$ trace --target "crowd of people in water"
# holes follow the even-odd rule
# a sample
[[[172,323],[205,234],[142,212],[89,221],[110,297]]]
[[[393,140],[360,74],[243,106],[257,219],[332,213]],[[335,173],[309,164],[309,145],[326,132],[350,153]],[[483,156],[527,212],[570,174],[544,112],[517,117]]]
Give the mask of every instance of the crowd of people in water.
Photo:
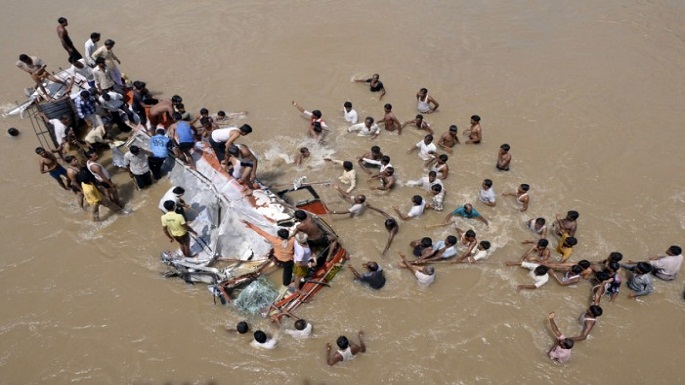
[[[249,124],[235,125],[236,121],[246,117],[246,112],[212,114],[204,107],[194,119],[186,110],[181,97],[177,95],[168,100],[158,100],[152,97],[144,81],[128,83],[119,68],[121,62],[113,51],[114,41],[109,39],[99,48],[100,34],[94,31],[84,45],[86,55],[82,57],[69,37],[66,18],[59,18],[57,33],[74,72],[80,74],[89,85],[73,99],[76,121],[69,115],[43,120],[54,128],[56,149],[37,148],[41,173],[48,173],[63,189],[73,191],[80,207],[91,206],[92,220],[99,221],[99,208],[102,204],[116,213],[123,210],[117,187],[106,168],[98,162],[100,148],[108,144],[115,152],[122,143],[115,140],[117,132],[128,133],[135,130],[146,130],[149,136],[148,149],[132,145],[123,157],[123,164],[138,189],[144,189],[163,176],[164,164],[171,155],[195,169],[193,156],[203,146],[211,147],[223,170],[240,183],[245,194],[261,187],[258,178],[259,156],[244,142],[253,129]],[[444,212],[446,191],[444,181],[450,176],[448,159],[458,145],[479,145],[483,140],[481,117],[474,114],[460,141],[457,125],[452,125],[435,140],[436,130],[424,117],[442,106],[425,87],[415,94],[417,116],[402,123],[394,113],[392,104],[384,104],[384,115],[377,120],[370,116],[361,119],[350,101],[343,102],[341,116],[349,125],[347,132],[374,140],[384,133],[400,135],[407,126],[425,133],[423,138],[406,149],[407,153],[417,153],[427,173],[404,184],[408,188],[421,188],[425,193],[413,195],[407,209],[392,205],[393,215],[368,201],[365,195],[356,193],[359,171],[367,178],[368,190],[386,191],[400,188],[389,153],[399,149],[383,149],[377,144],[353,160],[323,159],[343,171],[333,187],[351,206],[328,213],[357,218],[368,209],[383,216],[387,239],[382,255],[386,254],[399,231],[400,222],[420,220],[426,211]],[[548,317],[555,342],[548,353],[550,358],[562,363],[569,361],[574,344],[587,339],[603,312],[601,301],[615,302],[624,280],[630,299],[649,295],[654,289],[653,280],[673,281],[678,274],[683,261],[682,248],[673,244],[661,255],[624,263],[622,252],[614,251],[601,261],[570,261],[579,242],[577,234],[579,212],[570,209],[564,217],[558,213],[552,222],[542,217],[521,220],[532,236],[521,243],[529,246],[518,260],[504,262],[508,266],[519,266],[530,271],[530,283],[517,285],[516,290],[537,290],[552,280],[565,287],[590,282],[590,306],[580,316],[581,330],[576,336],[567,336],[558,329],[553,311]],[[479,238],[475,230],[458,228],[457,221],[477,220],[487,227],[490,221],[471,203],[465,201],[447,214],[440,223],[427,224],[426,229],[453,225],[454,233],[438,241],[426,236],[409,242],[410,258],[401,251],[399,266],[407,270],[421,287],[428,288],[436,279],[436,263],[477,263],[489,257],[492,242]],[[283,284],[296,290],[317,263],[312,258],[312,248],[327,247],[333,251],[337,238],[322,231],[307,212],[298,209],[293,216],[300,222],[293,232],[283,229],[266,231],[253,224],[245,224],[267,239],[273,247],[269,257],[283,269]],[[160,200],[161,220],[164,233],[170,241],[179,243],[183,256],[191,257],[189,234],[196,233],[187,222],[183,187],[173,186]],[[41,58],[21,54],[17,66],[28,73],[44,93],[43,81],[48,80],[63,84],[69,95],[76,78],[64,79],[50,73]],[[330,129],[319,109],[308,110],[292,100],[293,107],[307,119],[306,134],[318,145],[326,146]],[[335,352],[327,343],[326,356],[329,365],[348,360],[366,349],[361,330],[357,344],[340,335]],[[377,261],[366,261],[361,272],[348,265],[355,278],[376,291],[385,286],[384,270]],[[521,183],[516,191],[503,192],[502,197],[513,199],[521,213],[526,213],[531,203],[529,183]],[[497,202],[492,179],[484,179],[475,202],[487,210],[494,210]],[[508,172],[512,163],[511,147],[505,143],[500,146],[493,162],[493,172]],[[257,329],[253,334],[252,346],[268,349],[275,347],[279,337]],[[293,328],[283,332],[297,338],[308,338],[314,330],[311,323],[293,316],[296,320]],[[352,80],[367,86],[382,99],[388,92],[377,73],[368,78]],[[299,168],[313,156],[308,147],[300,147],[293,161]],[[236,332],[243,335],[250,329],[244,320],[237,325]],[[86,126],[85,136],[78,133],[79,122]]]

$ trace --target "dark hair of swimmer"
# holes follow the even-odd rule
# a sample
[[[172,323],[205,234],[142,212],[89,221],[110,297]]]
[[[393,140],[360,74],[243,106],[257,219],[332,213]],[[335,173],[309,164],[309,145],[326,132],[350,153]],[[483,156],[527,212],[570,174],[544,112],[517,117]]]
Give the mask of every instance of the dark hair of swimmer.
[[[300,330],[300,331],[305,329],[307,325],[306,321],[303,319],[298,319],[294,324],[295,329]]]
[[[646,274],[651,272],[652,270],[652,266],[650,263],[644,262],[639,262],[636,267],[636,272],[640,274]]]
[[[590,312],[594,317],[598,317],[602,315],[603,314],[603,310],[600,306],[596,305],[593,305],[589,307]]]
[[[249,327],[246,321],[241,321],[237,324],[236,328],[237,332],[241,334],[244,334],[248,332],[249,328]]]
[[[468,238],[474,238],[476,237],[476,233],[472,230],[470,229],[466,231],[465,236]]]
[[[549,241],[547,239],[543,238],[539,240],[538,239],[537,246],[539,247],[543,247],[543,248],[548,246],[549,245]]]
[[[413,201],[414,205],[419,205],[423,202],[423,198],[419,195],[414,195],[412,198],[412,203]]]
[[[485,240],[480,242],[480,246],[485,250],[489,250],[491,246],[491,243],[489,241]]]
[[[265,333],[263,331],[259,330],[258,330],[254,332],[254,339],[259,343],[264,343],[267,341],[267,337]]]
[[[397,223],[395,219],[389,218],[385,220],[384,225],[387,230],[389,230],[393,229],[397,227]]]
[[[577,243],[577,239],[573,237],[569,237],[565,240],[564,244],[568,246],[568,247],[572,247],[576,245]]]
[[[543,265],[536,267],[534,271],[535,275],[540,276],[547,274],[549,268],[546,266],[541,266]]]
[[[336,343],[340,349],[344,350],[348,348],[349,347],[349,343],[348,339],[344,336],[339,336],[336,342]]]
[[[432,247],[432,239],[429,237],[423,237],[421,240],[420,245],[425,248]]]
[[[347,171],[349,171],[353,169],[353,163],[349,161],[344,161],[343,164],[343,168]]]
[[[601,282],[608,280],[610,277],[608,273],[604,271],[599,271],[595,273],[595,276],[598,281]]]
[[[307,218],[307,214],[305,211],[301,210],[296,210],[294,213],[294,217],[299,220],[304,220]]]
[[[611,261],[615,262],[619,262],[621,261],[623,257],[622,253],[618,252],[611,252],[609,255],[608,259]]]
[[[613,272],[615,273],[616,272],[620,269],[620,264],[617,262],[616,262],[613,261],[608,264],[608,268]]]
[[[286,240],[289,238],[289,231],[285,229],[279,229],[277,232],[277,234],[281,239]]]
[[[251,126],[247,124],[243,124],[239,129],[243,134],[248,134],[252,132],[253,130]]]

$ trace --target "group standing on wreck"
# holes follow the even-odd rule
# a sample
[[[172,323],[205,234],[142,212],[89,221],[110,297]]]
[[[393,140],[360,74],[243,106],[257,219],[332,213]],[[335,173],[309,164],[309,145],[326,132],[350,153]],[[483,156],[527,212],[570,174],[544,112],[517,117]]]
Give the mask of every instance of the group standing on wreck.
[[[115,138],[117,131],[125,133],[148,132],[147,148],[131,145],[122,162],[138,189],[145,189],[164,176],[164,165],[171,156],[196,170],[196,158],[211,151],[224,175],[237,181],[246,197],[263,188],[258,179],[259,156],[246,142],[253,129],[248,123],[238,126],[235,122],[246,117],[246,112],[227,113],[222,110],[213,115],[204,107],[193,120],[178,94],[166,101],[152,98],[145,82],[139,80],[129,83],[120,70],[121,61],[113,50],[115,42],[109,39],[99,48],[100,33],[94,31],[84,45],[85,58],[76,49],[67,31],[68,21],[63,17],[58,20],[57,33],[63,48],[67,51],[72,76],[66,80],[49,73],[46,65],[39,57],[20,54],[17,66],[31,76],[48,101],[52,99],[43,83],[49,81],[62,84],[69,96],[74,85],[82,89],[72,100],[77,120],[68,115],[43,120],[53,128],[56,149],[36,148],[41,173],[48,173],[63,189],[72,191],[82,208],[85,202],[92,207],[93,220],[100,220],[99,207],[103,205],[115,212],[125,211],[109,172],[98,160],[98,148],[112,144],[113,151],[119,151]],[[392,111],[392,105],[385,104],[380,118],[369,116],[360,121],[351,101],[344,101],[341,115],[350,125],[346,132],[358,134],[357,140],[378,141],[385,135],[400,135],[407,125],[426,135],[408,148],[383,148],[376,144],[366,153],[349,160],[323,159],[342,168],[339,183],[332,186],[352,205],[347,209],[329,211],[325,214],[343,214],[362,222],[366,208],[383,217],[387,240],[382,256],[389,250],[404,221],[420,221],[444,210],[446,195],[445,180],[458,173],[449,169],[449,157],[460,144],[457,124],[450,125],[447,131],[438,135],[424,116],[449,111],[449,103],[439,103],[427,88],[420,88],[415,97],[418,115],[402,124]],[[591,283],[589,306],[581,315],[581,329],[577,336],[567,337],[558,329],[553,311],[548,317],[555,343],[547,354],[551,359],[563,363],[569,361],[574,344],[586,339],[604,311],[600,303],[607,295],[609,303],[615,301],[624,279],[629,290],[628,298],[644,297],[654,290],[653,277],[665,281],[674,281],[681,267],[683,258],[680,246],[672,245],[661,255],[622,264],[623,255],[616,250],[603,260],[570,262],[574,251],[580,244],[577,234],[578,212],[570,209],[564,217],[558,213],[552,222],[542,218],[521,218],[521,224],[530,230],[532,239],[520,243],[530,244],[519,260],[504,262],[509,266],[519,266],[530,271],[531,283],[517,285],[516,290],[537,290],[551,279],[563,286],[576,285],[586,280]],[[436,281],[436,265],[443,262],[472,264],[489,258],[493,243],[481,238],[469,222],[488,227],[497,208],[492,179],[485,179],[480,186],[474,186],[474,202],[461,202],[438,223],[426,224],[426,228],[453,226],[454,234],[436,242],[429,236],[412,235],[406,249],[413,259],[400,252],[399,268],[406,269],[423,289]],[[300,295],[303,283],[330,261],[342,243],[336,236],[322,230],[309,212],[297,208],[292,214],[298,224],[290,230],[274,226],[268,230],[246,221],[245,226],[265,238],[272,245],[268,258],[283,269],[281,282],[295,296]],[[409,208],[391,207],[397,216],[390,215],[373,201],[373,196],[352,193],[359,188],[357,168],[366,175],[369,193],[378,189],[380,194],[400,187],[396,180],[398,167],[391,164],[391,152],[416,152],[427,172],[405,186],[423,189],[425,193],[413,195]],[[189,235],[195,233],[183,212],[182,190],[174,190],[174,199],[163,200],[162,230],[170,241],[179,243],[183,257],[192,258]],[[320,110],[308,110],[293,100],[291,103],[307,121],[302,130],[317,145],[328,146],[327,137],[331,130]],[[341,335],[337,340],[338,351],[333,352],[330,344],[326,344],[326,361],[330,366],[367,351],[361,330],[358,345]],[[384,269],[378,261],[365,261],[363,274],[348,266],[356,279],[377,291],[385,285]],[[531,203],[531,185],[517,181],[519,187],[500,196],[513,200],[519,212],[526,213]],[[465,145],[479,145],[484,141],[480,115],[474,114],[469,117],[469,126],[462,134]],[[504,143],[493,157],[493,172],[507,173],[512,166],[511,145]],[[257,329],[252,346],[273,349],[279,338]],[[352,80],[369,84],[370,92],[379,92],[378,103],[387,93],[386,86],[375,73],[371,78]],[[313,325],[287,312],[297,322],[289,334],[303,338],[311,335]],[[312,155],[305,146],[297,154],[296,165],[310,162]],[[240,323],[237,332],[246,333],[249,325]],[[86,127],[86,135],[78,135],[81,121]],[[558,240],[553,251],[549,247],[551,238]],[[479,211],[487,211],[489,220]]]

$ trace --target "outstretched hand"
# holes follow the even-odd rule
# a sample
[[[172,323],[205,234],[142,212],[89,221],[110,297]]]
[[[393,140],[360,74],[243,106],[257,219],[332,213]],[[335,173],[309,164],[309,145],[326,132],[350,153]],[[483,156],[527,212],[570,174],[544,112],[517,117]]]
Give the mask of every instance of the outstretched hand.
[[[550,312],[548,316],[548,319],[551,320],[555,318],[555,314],[554,312]]]

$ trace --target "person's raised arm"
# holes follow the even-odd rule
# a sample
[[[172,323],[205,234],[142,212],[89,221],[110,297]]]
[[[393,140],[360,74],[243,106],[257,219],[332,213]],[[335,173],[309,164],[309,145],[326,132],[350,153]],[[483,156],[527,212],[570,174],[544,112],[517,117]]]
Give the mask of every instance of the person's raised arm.
[[[298,105],[293,99],[292,104],[299,112],[300,110],[300,113],[304,113],[305,111],[305,109],[299,105]]]
[[[363,331],[359,331],[358,333],[358,337],[360,342],[359,348],[359,352],[363,353],[366,351],[366,347],[364,342],[363,339],[364,333]]]
[[[392,243],[396,234],[397,234],[398,230],[397,226],[389,231],[388,238],[386,245],[382,253],[382,255],[385,255]]]
[[[421,269],[411,264],[406,260],[406,256],[401,252],[398,252],[402,261],[401,263],[414,274],[418,270],[420,270]]]
[[[485,224],[487,226],[489,226],[489,222],[488,221],[483,215],[480,215],[476,218]]]
[[[360,279],[361,277],[361,276],[358,272],[353,266],[349,265],[348,268],[352,273],[355,277],[356,279]]]
[[[388,219],[394,219],[393,217],[386,212],[384,211],[379,208],[373,206],[369,203],[365,203],[366,207],[381,214]]]
[[[392,206],[392,207],[401,219],[406,221],[410,219],[413,218],[406,215],[405,215],[401,212],[397,206]]]
[[[558,328],[555,322],[555,314],[554,312],[550,312],[548,317],[551,329],[555,336],[558,338],[562,336],[562,334]]]
[[[382,89],[381,87],[381,93],[378,100],[380,101],[386,94],[386,90],[384,86],[383,87]]]
[[[589,334],[593,328],[595,323],[595,321],[588,321],[586,320],[583,325],[583,329],[580,335],[571,338],[574,342],[586,340]]]
[[[341,361],[342,361],[342,357],[336,352],[332,352],[332,348],[330,343],[326,343],[326,355],[327,365],[332,366]]]

